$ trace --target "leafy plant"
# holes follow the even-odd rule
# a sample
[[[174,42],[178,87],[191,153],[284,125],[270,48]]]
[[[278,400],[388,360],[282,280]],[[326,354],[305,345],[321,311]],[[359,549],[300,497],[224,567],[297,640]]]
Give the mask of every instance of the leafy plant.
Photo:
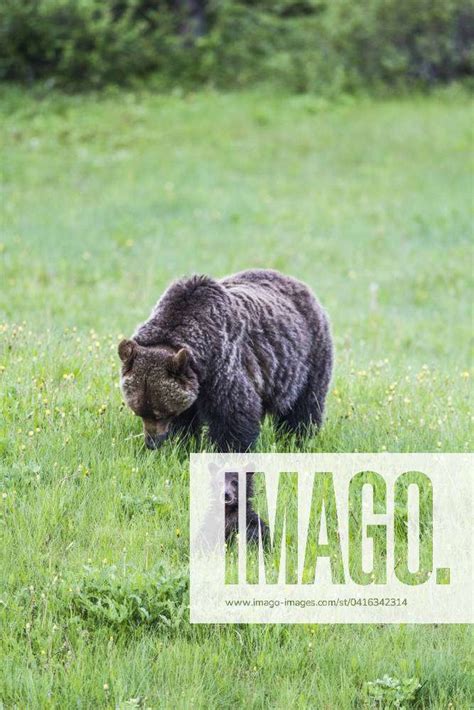
[[[369,706],[378,710],[404,710],[408,707],[406,703],[410,703],[414,698],[421,685],[416,677],[399,679],[385,675],[380,679],[367,682],[365,685],[369,699]]]
[[[70,586],[72,598],[71,605],[74,611],[93,625],[103,624],[118,628],[130,628],[143,624],[160,626],[168,628],[175,628],[181,623],[185,609],[185,597],[187,590],[187,580],[184,574],[167,574],[160,565],[146,572],[129,566],[120,571],[115,565],[102,568],[85,566],[82,577]]]
[[[162,512],[169,508],[169,503],[157,496],[153,494],[141,496],[136,496],[128,494],[122,494],[120,498],[123,511],[126,517],[130,519],[135,515],[141,513],[153,513],[159,510]]]

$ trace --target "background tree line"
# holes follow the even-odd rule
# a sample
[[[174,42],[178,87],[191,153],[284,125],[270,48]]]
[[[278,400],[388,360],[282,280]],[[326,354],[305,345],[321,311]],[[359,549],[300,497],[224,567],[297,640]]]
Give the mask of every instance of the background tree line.
[[[294,91],[313,91],[328,93],[386,86],[430,85],[472,75],[474,64],[474,0],[20,0],[2,0],[0,7],[0,79],[31,82],[40,80],[70,88],[91,88],[109,84],[130,84],[153,74],[166,85],[194,86],[205,83],[226,88],[244,86],[261,81],[268,81]]]

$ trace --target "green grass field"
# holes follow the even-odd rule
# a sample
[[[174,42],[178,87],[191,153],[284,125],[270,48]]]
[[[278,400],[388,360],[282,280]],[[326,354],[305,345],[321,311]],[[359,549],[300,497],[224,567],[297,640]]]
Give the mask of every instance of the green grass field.
[[[312,286],[332,317],[336,348],[336,368],[323,432],[307,441],[304,451],[470,451],[472,240],[471,104],[463,91],[449,90],[433,96],[380,102],[345,100],[333,105],[309,96],[199,94],[185,97],[118,94],[103,98],[55,96],[40,100],[13,89],[1,91],[3,193],[0,247],[0,441],[2,492],[0,697],[5,708],[361,708],[370,705],[366,683],[386,675],[400,679],[419,678],[415,707],[468,709],[473,702],[470,669],[471,632],[466,626],[190,626],[185,606],[188,551],[188,452],[168,442],[158,453],[144,449],[140,422],[121,405],[116,347],[120,335],[130,335],[172,278],[197,271],[219,276],[248,267],[273,267],[300,277]],[[260,451],[286,450],[267,422],[258,445]]]

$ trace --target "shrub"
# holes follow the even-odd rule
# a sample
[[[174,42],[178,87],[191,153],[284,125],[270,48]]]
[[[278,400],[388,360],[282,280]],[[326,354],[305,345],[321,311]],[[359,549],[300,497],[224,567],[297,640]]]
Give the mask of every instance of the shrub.
[[[348,78],[349,86],[357,84],[364,80],[370,83],[378,81],[391,84],[404,80],[414,80],[428,83],[455,78],[473,70],[474,8],[471,2],[461,2],[457,0],[411,0],[410,4],[395,0],[368,0],[364,3],[350,3],[346,0],[333,0],[328,6],[325,23],[329,44],[336,54]]]
[[[364,2],[349,0],[333,0],[329,3],[308,2],[296,12],[296,3],[283,2],[246,4],[227,0],[215,18],[213,30],[205,41],[207,47],[215,48],[214,72],[226,83],[233,78],[242,84],[261,78],[277,82],[295,91],[350,91],[365,86],[376,86],[380,84],[399,85],[405,83],[431,84],[471,74],[474,67],[474,6],[470,0],[413,0],[409,4],[391,0],[368,0]]]
[[[168,45],[172,43],[175,31],[173,16],[163,7],[159,12],[160,24],[155,21],[158,11],[149,12],[141,17],[134,0],[127,0],[119,5],[100,0],[25,0],[19,4],[16,0],[5,0],[0,9],[0,35],[1,39],[0,62],[0,77],[31,81],[39,78],[50,77],[62,84],[73,84],[77,86],[97,86],[107,83],[123,83],[131,77],[143,76],[161,67],[161,56],[166,54]]]
[[[3,0],[0,9],[0,78],[30,81],[47,78],[62,85],[85,87],[114,83],[122,84],[155,72],[165,80],[191,85],[208,82],[225,87],[247,85],[257,81],[274,81],[294,91],[351,91],[362,86],[393,85],[416,83],[427,85],[472,74],[474,64],[474,0],[411,0],[410,4],[392,0],[204,0],[53,0]]]

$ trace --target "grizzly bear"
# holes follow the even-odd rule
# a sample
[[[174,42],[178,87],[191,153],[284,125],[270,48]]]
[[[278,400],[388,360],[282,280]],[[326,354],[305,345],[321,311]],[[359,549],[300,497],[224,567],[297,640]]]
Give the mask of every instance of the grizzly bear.
[[[292,432],[303,433],[311,425],[321,426],[332,368],[333,350],[329,322],[326,314],[306,284],[273,270],[253,269],[217,280],[206,276],[194,276],[173,282],[157,303],[148,320],[137,329],[132,339],[122,341],[118,349],[122,364],[121,386],[126,403],[143,420],[146,445],[154,450],[170,433],[181,432],[194,433],[207,423],[209,439],[219,451],[247,451],[258,437],[261,421],[266,413],[273,415],[277,426]]]

